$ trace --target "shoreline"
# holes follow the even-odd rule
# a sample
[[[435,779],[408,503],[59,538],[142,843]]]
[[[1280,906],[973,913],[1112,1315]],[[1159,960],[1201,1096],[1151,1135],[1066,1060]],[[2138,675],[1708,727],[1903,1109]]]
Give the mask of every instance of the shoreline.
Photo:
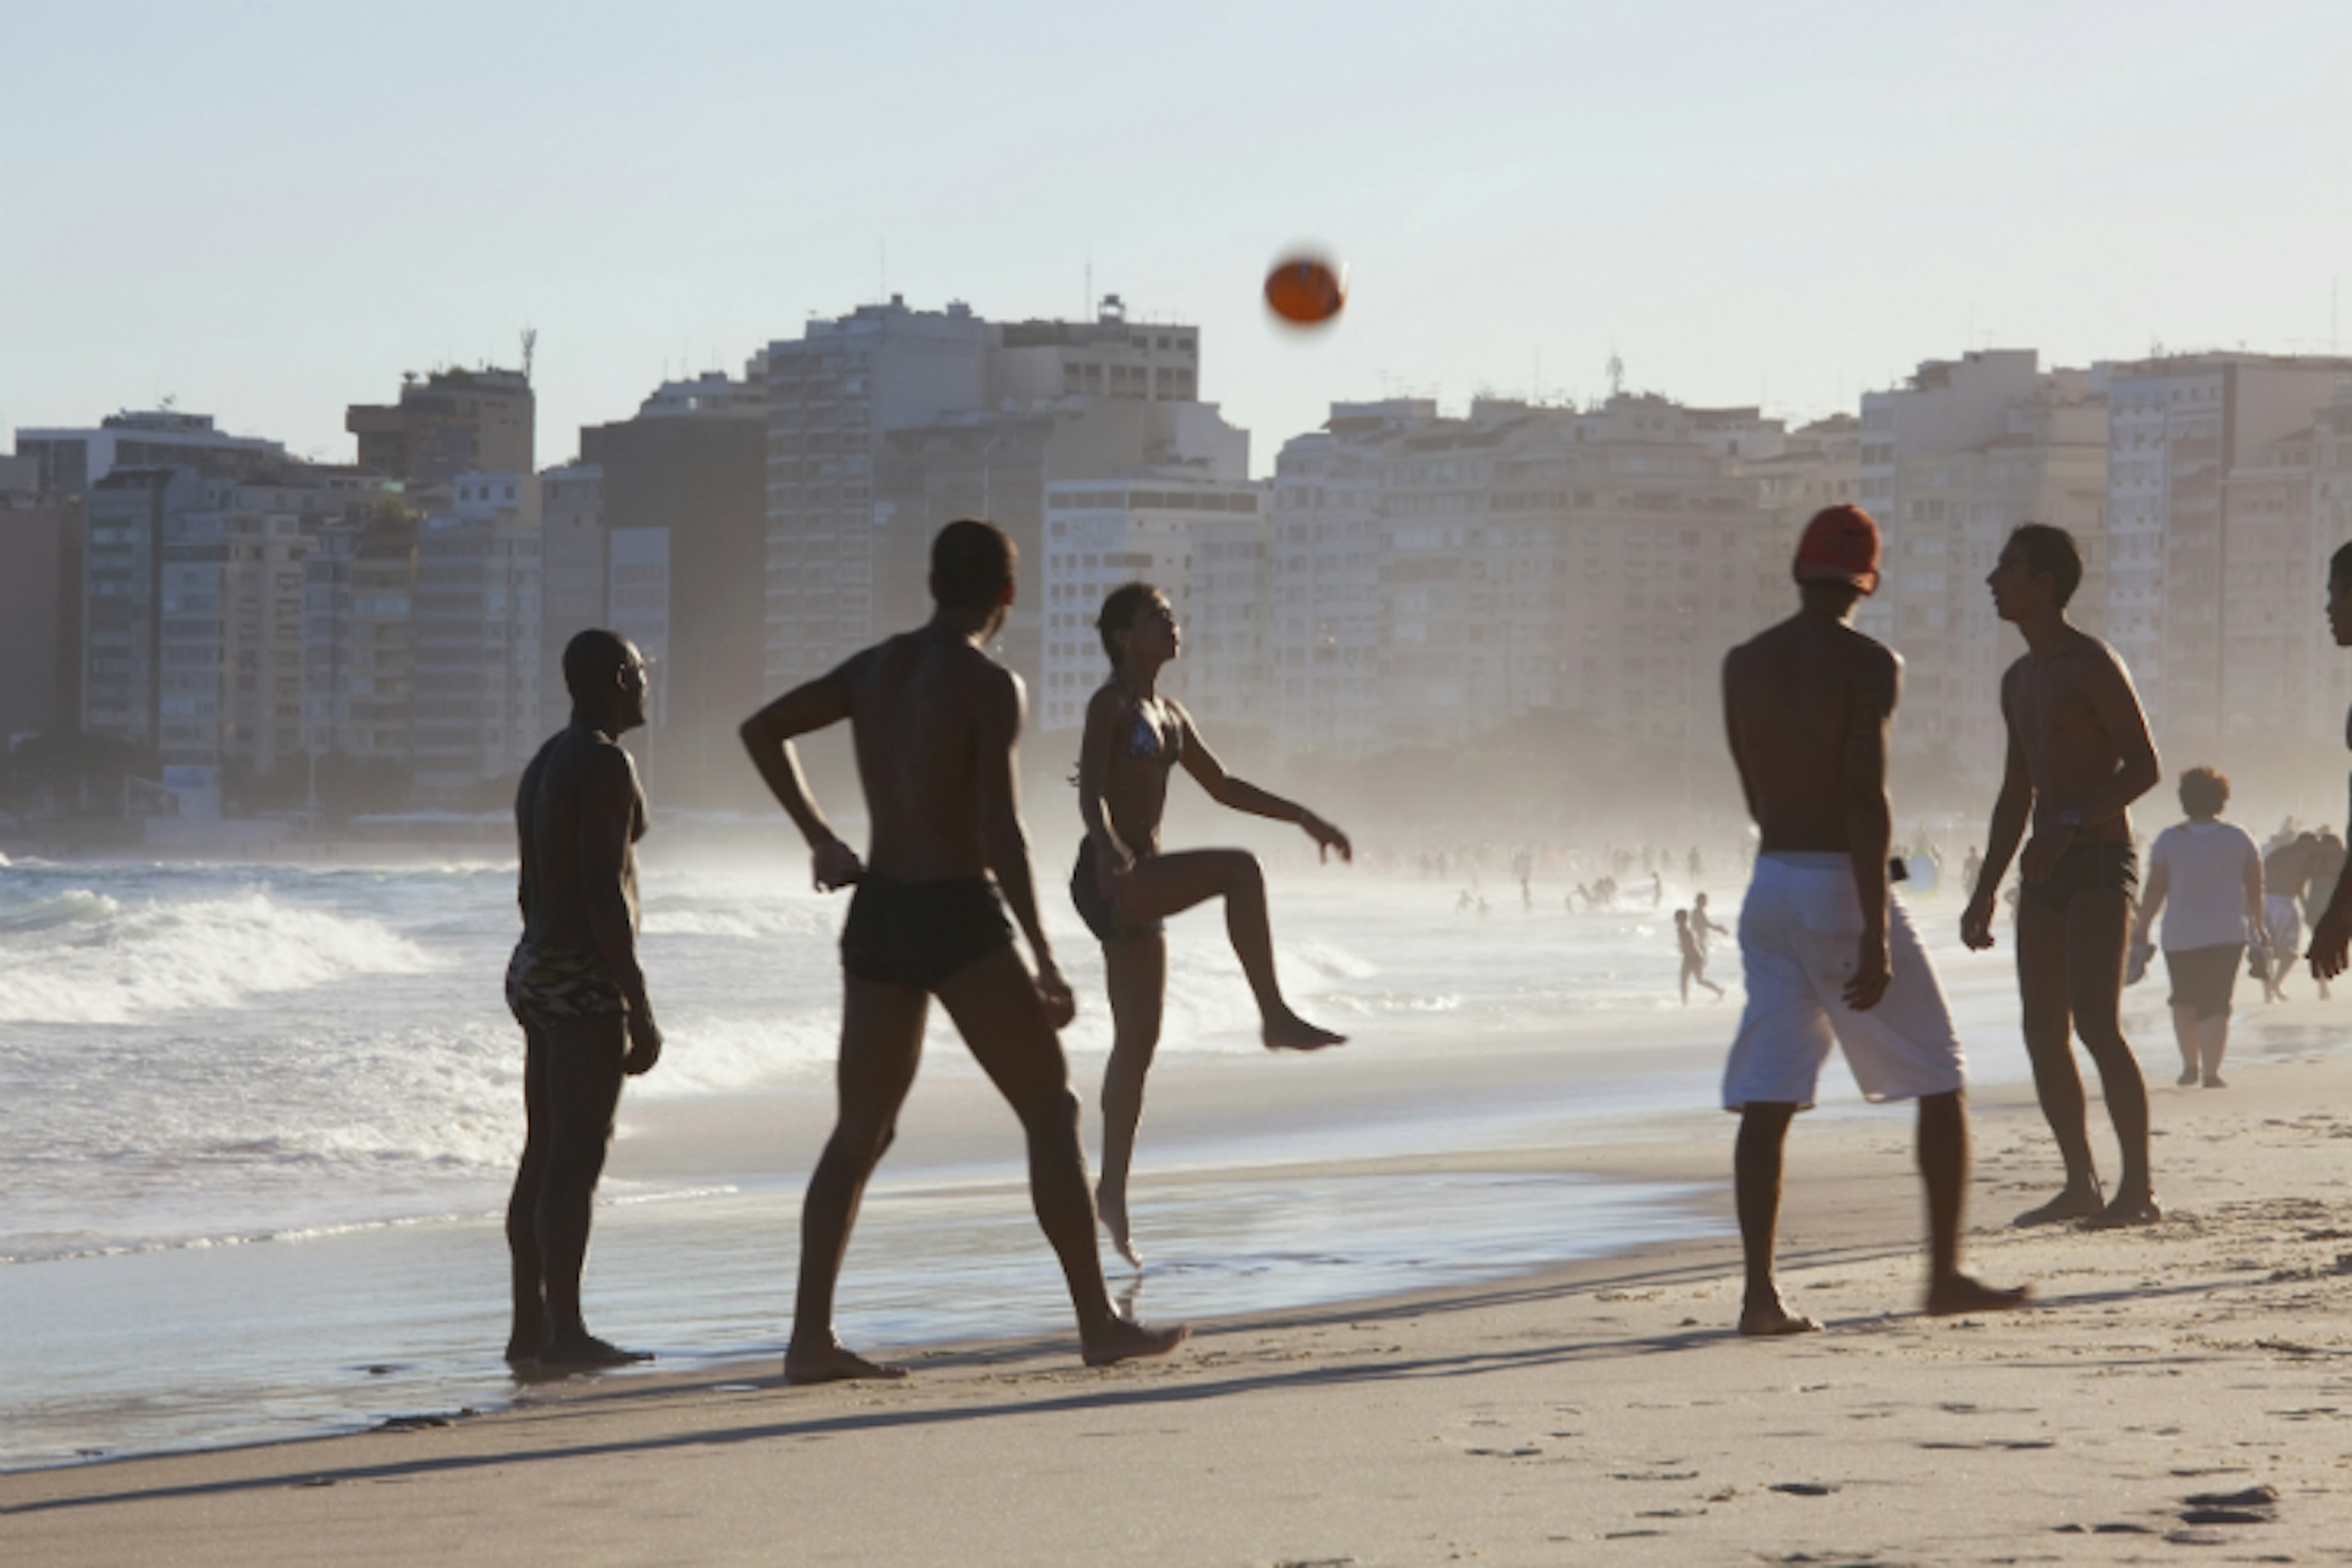
[[[1830,1326],[1796,1341],[1738,1340],[1737,1239],[1693,1238],[1496,1280],[1200,1321],[1193,1343],[1167,1360],[1086,1372],[1069,1331],[938,1344],[915,1353],[908,1384],[787,1388],[767,1357],[525,1387],[512,1408],[437,1426],[0,1474],[0,1541],[24,1560],[71,1564],[144,1557],[259,1564],[308,1560],[324,1531],[353,1560],[513,1561],[524,1538],[547,1560],[1022,1562],[1114,1554],[1153,1562],[1556,1562],[1570,1545],[1623,1563],[1742,1560],[1759,1552],[2104,1562],[2143,1539],[2327,1552],[2352,1526],[2352,1118],[2312,1107],[2352,1102],[2352,1058],[2247,1065],[2227,1093],[2157,1089],[2163,1226],[2112,1235],[1996,1229],[2054,1179],[2055,1159],[2030,1097],[1990,1090],[1978,1102],[1969,1264],[1994,1283],[2036,1282],[2033,1310],[1940,1321],[1917,1317],[1922,1224],[1906,1110],[1803,1119],[1791,1137],[1781,1250],[1783,1291]],[[1477,1156],[1488,1167],[1646,1181],[1714,1178],[1706,1203],[1726,1205],[1730,1119],[1690,1112],[1636,1139]],[[2219,1510],[2253,1522],[2196,1522],[2189,1496],[2266,1488],[2276,1497]],[[925,1477],[878,1513],[858,1502],[877,1475]]]

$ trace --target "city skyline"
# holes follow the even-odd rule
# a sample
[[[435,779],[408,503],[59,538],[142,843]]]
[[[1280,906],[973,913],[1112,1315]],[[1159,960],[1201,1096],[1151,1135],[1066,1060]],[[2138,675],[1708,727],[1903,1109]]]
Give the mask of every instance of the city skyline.
[[[1440,31],[1393,7],[1203,13],[1178,31],[1049,5],[984,20],[927,5],[852,16],[692,7],[656,52],[613,11],[434,8],[354,54],[330,18],[265,9],[205,18],[133,3],[19,19],[0,132],[23,222],[0,234],[0,293],[19,302],[0,342],[0,426],[78,424],[166,397],[316,458],[348,457],[340,415],[404,370],[517,362],[521,331],[537,328],[540,410],[551,434],[627,417],[649,384],[697,370],[737,368],[763,344],[895,292],[928,310],[961,298],[988,319],[1082,318],[1092,295],[1121,293],[1139,320],[1195,323],[1220,345],[1215,402],[1258,439],[1253,475],[1335,399],[1538,393],[1591,402],[1621,356],[1629,384],[1699,405],[1755,404],[1798,422],[1902,381],[1924,351],[2032,344],[2054,363],[2141,358],[2153,346],[2325,353],[2338,331],[2341,258],[2352,252],[2352,120],[2332,109],[2326,63],[2352,40],[2352,14],[2300,5],[2217,21],[2137,7],[1980,7],[1948,20],[1833,5],[1641,16],[1459,7]],[[1303,338],[1266,323],[1255,285],[1276,249],[1309,237],[1350,263],[1355,303],[1335,331]]]

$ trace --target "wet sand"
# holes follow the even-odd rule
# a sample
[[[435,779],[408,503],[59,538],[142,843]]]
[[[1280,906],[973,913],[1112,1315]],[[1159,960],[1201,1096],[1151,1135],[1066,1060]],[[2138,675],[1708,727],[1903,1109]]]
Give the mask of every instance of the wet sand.
[[[1993,1282],[2033,1281],[2042,1303],[2026,1313],[1929,1321],[1917,1316],[1922,1215],[1906,1108],[1802,1119],[1791,1137],[1783,1289],[1827,1331],[1786,1342],[1738,1339],[1737,1242],[1697,1239],[1520,1278],[1323,1308],[1200,1321],[1194,1343],[1168,1361],[1089,1373],[1067,1333],[929,1349],[907,1384],[785,1388],[773,1361],[530,1388],[511,1410],[352,1436],[0,1476],[0,1561],[48,1563],[393,1562],[1304,1563],[2136,1561],[2209,1554],[2242,1561],[2352,1562],[2352,1058],[2244,1062],[2221,1091],[2172,1089],[2151,1039],[2162,1226],[2106,1235],[1997,1228],[2055,1185],[2056,1158],[2025,1090],[1997,1089],[1979,1099],[1970,1267]],[[1348,1163],[1356,1175],[1483,1170],[1711,1184],[1701,1203],[1727,1215],[1730,1118],[1693,1111],[1569,1148]],[[1268,1201],[1338,1168],[1306,1163],[1265,1170]]]

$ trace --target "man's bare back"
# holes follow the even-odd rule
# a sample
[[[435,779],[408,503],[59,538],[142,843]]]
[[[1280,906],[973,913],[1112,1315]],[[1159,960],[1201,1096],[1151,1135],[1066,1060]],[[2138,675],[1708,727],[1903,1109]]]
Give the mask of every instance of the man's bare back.
[[[1782,622],[1727,654],[1724,672],[1727,719],[1734,756],[1765,851],[1845,852],[1853,849],[1848,796],[1857,721],[1867,729],[1881,727],[1893,711],[1899,684],[1900,661],[1891,650],[1847,626],[1801,615]]]
[[[875,874],[910,882],[981,876],[988,869],[981,812],[982,714],[1020,704],[1016,679],[967,639],[928,626],[893,637],[860,654],[835,672],[844,689],[872,829],[867,861]]]

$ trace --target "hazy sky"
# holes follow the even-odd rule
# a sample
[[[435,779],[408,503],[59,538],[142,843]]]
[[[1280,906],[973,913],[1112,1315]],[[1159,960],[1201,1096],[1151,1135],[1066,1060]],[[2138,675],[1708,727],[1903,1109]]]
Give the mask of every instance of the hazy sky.
[[[392,398],[403,369],[516,360],[519,331],[538,328],[541,463],[569,455],[580,423],[625,417],[664,373],[739,364],[758,344],[878,297],[886,287],[925,309],[959,297],[992,319],[1078,312],[1087,272],[1139,315],[1202,325],[1206,394],[1253,431],[1256,468],[1337,398],[1528,391],[1596,394],[1613,344],[1634,387],[1810,417],[1974,342],[2037,347],[2066,363],[2181,347],[2326,350],[2336,279],[2352,343],[2352,4],[2052,4],[1503,5],[698,4],[15,0],[0,30],[0,426],[80,423],[162,396],[318,457],[349,458],[343,405]],[[1268,260],[1297,238],[1322,240],[1350,264],[1353,300],[1338,328],[1307,339],[1270,327],[1256,292]]]

